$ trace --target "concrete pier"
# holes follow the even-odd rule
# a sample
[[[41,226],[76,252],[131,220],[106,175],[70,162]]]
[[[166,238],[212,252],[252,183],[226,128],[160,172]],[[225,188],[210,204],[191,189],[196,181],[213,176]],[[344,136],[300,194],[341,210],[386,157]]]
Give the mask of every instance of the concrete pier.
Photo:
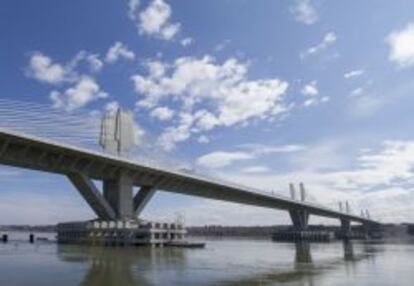
[[[134,218],[133,201],[133,178],[124,172],[120,171],[116,176],[116,178],[111,180],[103,180],[103,193],[104,197],[109,204],[115,212],[116,219],[127,218]]]

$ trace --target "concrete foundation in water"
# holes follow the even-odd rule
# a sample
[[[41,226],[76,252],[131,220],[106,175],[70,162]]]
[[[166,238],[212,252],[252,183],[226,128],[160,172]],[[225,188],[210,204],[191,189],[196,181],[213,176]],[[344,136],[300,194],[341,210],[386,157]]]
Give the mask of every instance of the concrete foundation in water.
[[[58,224],[57,229],[57,237],[58,243],[71,244],[84,244],[110,246],[135,246],[142,245],[161,246],[176,245],[185,242],[186,229],[180,223],[170,223],[152,222],[137,220],[120,220],[116,221],[96,220],[82,222],[71,222]]]
[[[331,231],[325,230],[327,231],[317,230],[288,230],[284,231],[279,231],[272,234],[272,241],[291,242],[301,241],[318,242],[328,242],[336,239],[343,240],[357,240],[370,238],[369,237],[368,233],[359,232],[353,231],[345,233],[340,231],[334,232],[336,231]]]
[[[282,242],[290,241],[288,242],[297,241],[308,241],[323,242],[327,242],[332,240],[336,238],[333,232],[327,231],[301,231],[297,230],[299,231],[283,231],[277,232],[272,235],[272,240],[275,241],[284,241]]]

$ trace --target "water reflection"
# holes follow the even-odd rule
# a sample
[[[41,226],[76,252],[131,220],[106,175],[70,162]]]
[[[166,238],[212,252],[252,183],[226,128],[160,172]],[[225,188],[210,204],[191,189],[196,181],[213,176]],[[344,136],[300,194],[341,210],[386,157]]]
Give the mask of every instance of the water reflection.
[[[136,248],[121,248],[99,247],[87,247],[60,245],[58,247],[58,257],[65,262],[70,262],[83,263],[88,265],[88,269],[80,285],[87,286],[107,286],[114,285],[131,286],[138,285],[146,286],[155,285],[144,274],[158,269],[162,269],[167,265],[174,265],[174,269],[179,272],[185,270],[185,259],[184,252],[180,249],[167,248],[165,249],[157,249],[148,247]]]
[[[348,240],[344,240],[343,242],[344,256],[345,261],[355,261],[355,259],[354,250],[352,242]]]
[[[296,242],[295,245],[295,250],[296,248],[295,255],[295,264],[298,265],[305,263],[306,264],[312,264],[312,258],[310,246],[310,243],[306,242]]]
[[[292,277],[297,279],[297,285],[306,286],[314,286],[314,281],[313,277],[315,274],[313,267],[313,263],[311,249],[311,244],[308,242],[295,242],[295,265],[296,275]]]
[[[320,255],[322,249],[332,249],[339,245],[332,246],[319,244],[301,243],[277,245],[281,249],[289,249],[289,246],[293,251],[293,264],[281,265],[265,270],[254,263],[256,258],[252,257],[251,273],[238,273],[234,266],[224,263],[206,250],[201,250],[204,257],[208,257],[207,260],[193,260],[196,254],[190,250],[177,248],[152,248],[148,247],[136,248],[115,248],[70,246],[58,245],[58,256],[61,261],[86,265],[87,269],[80,285],[86,286],[117,285],[129,286],[140,285],[146,286],[159,285],[236,285],[240,286],[247,285],[293,285],[308,286],[319,285],[319,279],[327,272],[345,265],[346,272],[353,271],[357,262],[363,259],[372,257],[375,248],[362,244],[362,253],[355,254],[353,242],[343,241],[343,257],[325,260],[324,264],[312,256],[312,249],[317,250],[316,258]],[[224,268],[229,268],[224,277],[216,277],[216,273],[222,262]],[[238,259],[237,253],[233,253],[234,259]]]
[[[132,257],[128,255],[116,256],[108,255],[106,251],[101,253],[101,255],[94,257],[90,262],[89,270],[82,281],[81,285],[86,286],[115,285],[124,285],[128,286],[139,285],[151,285],[144,279],[138,279],[132,275],[131,268],[132,263],[131,259]]]
[[[228,283],[225,285],[281,285],[279,284],[287,285],[308,286],[319,285],[321,277],[329,271],[344,264],[347,270],[351,267],[355,267],[356,263],[366,258],[371,258],[374,251],[367,252],[367,248],[370,248],[368,244],[364,245],[363,252],[357,255],[355,255],[353,242],[349,241],[345,241],[342,243],[343,249],[343,258],[332,260],[325,264],[314,263],[312,256],[312,244],[308,242],[298,242],[294,243],[295,251],[294,268],[290,271],[284,271],[276,270],[243,280],[236,281],[232,283]],[[324,245],[319,245],[319,247],[324,247]]]

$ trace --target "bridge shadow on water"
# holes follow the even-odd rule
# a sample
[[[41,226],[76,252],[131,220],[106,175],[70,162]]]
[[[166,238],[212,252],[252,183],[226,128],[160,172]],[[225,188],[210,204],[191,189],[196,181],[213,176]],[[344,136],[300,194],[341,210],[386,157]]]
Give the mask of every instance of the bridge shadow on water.
[[[113,248],[58,245],[58,256],[61,261],[86,265],[87,270],[83,277],[80,286],[102,286],[121,285],[125,286],[186,285],[236,285],[240,286],[249,285],[296,285],[307,286],[318,285],[316,281],[326,273],[345,266],[345,271],[352,270],[358,262],[368,259],[375,261],[375,248],[367,244],[359,244],[359,252],[355,255],[354,246],[350,241],[343,243],[343,257],[327,260],[322,263],[315,260],[312,255],[312,245],[308,243],[293,243],[288,247],[293,247],[295,251],[293,265],[279,269],[274,269],[266,271],[261,270],[251,275],[240,275],[240,277],[230,277],[218,281],[213,277],[198,277],[195,284],[194,276],[201,275],[197,272],[207,265],[190,265],[189,257],[192,250],[176,248],[152,248],[148,247],[136,248]]]

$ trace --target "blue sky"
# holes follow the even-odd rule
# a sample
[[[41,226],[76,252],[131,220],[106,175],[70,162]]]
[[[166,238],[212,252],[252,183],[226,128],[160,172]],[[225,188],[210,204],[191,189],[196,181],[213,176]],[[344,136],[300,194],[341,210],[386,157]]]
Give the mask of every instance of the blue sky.
[[[2,39],[0,50],[0,84],[2,91],[1,111],[15,101],[17,107],[28,101],[63,117],[84,119],[121,106],[134,112],[139,137],[136,155],[157,157],[160,162],[172,157],[193,170],[286,195],[289,182],[304,182],[309,192],[309,199],[333,207],[340,201],[349,200],[355,213],[368,208],[373,216],[384,221],[404,221],[413,219],[414,197],[414,139],[412,124],[414,116],[410,109],[414,104],[414,22],[412,1],[325,1],[321,0],[201,1],[132,0],[128,1],[27,1],[5,0],[0,3],[0,32]],[[2,185],[0,196],[0,223],[52,223],[64,220],[89,219],[93,214],[66,179],[60,176],[3,167],[0,171]],[[287,221],[287,215],[280,212],[159,192],[144,212],[145,217],[153,219],[172,219],[178,213],[184,216],[188,224],[271,224]],[[36,130],[36,126],[28,124],[26,128]]]

